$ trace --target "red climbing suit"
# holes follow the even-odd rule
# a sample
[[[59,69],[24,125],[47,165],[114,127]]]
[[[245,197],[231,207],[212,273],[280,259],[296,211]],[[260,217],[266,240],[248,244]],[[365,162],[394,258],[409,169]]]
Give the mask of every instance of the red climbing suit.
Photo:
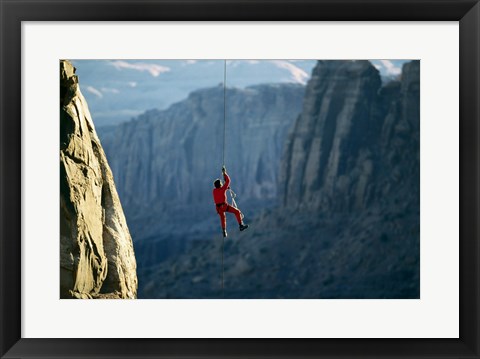
[[[226,192],[229,187],[230,179],[227,173],[225,171],[224,176],[225,183],[219,188],[213,188],[213,196],[216,207],[217,213],[219,214],[221,223],[222,229],[226,229],[226,217],[225,212],[234,213],[239,225],[242,221],[240,211],[234,207],[230,206],[227,202],[227,197]]]

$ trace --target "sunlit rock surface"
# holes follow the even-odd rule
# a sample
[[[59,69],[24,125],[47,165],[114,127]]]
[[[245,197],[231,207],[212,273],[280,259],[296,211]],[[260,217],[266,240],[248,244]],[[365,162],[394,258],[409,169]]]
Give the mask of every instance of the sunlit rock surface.
[[[137,288],[136,261],[132,241],[123,211],[117,193],[113,177],[102,147],[96,133],[86,101],[80,91],[75,69],[69,61],[60,61],[60,294],[61,298],[136,298]]]

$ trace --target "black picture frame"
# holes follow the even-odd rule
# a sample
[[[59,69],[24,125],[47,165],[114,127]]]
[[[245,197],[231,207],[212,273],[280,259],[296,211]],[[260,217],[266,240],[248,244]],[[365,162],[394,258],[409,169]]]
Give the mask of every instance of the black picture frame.
[[[0,356],[7,358],[61,357],[110,358],[120,357],[199,358],[216,357],[220,358],[327,357],[379,357],[480,358],[479,305],[480,301],[479,222],[479,97],[480,80],[479,64],[480,6],[477,0],[326,0],[197,0],[125,0],[119,1],[93,0],[0,0],[1,21],[0,104],[1,171],[0,184],[0,316]],[[460,247],[460,337],[456,339],[31,339],[21,338],[21,188],[22,176],[21,153],[21,21],[86,21],[168,21],[173,20],[196,21],[241,21],[434,21],[459,21],[460,33]]]

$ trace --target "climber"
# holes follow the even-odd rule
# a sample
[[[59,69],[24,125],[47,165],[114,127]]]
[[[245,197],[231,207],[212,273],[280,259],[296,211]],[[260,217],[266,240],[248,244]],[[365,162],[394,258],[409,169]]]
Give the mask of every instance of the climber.
[[[227,237],[226,226],[226,217],[225,212],[229,212],[234,214],[236,218],[239,225],[240,231],[246,230],[249,226],[245,224],[242,219],[242,214],[240,210],[228,204],[226,192],[229,187],[230,182],[230,178],[227,173],[224,165],[222,171],[225,182],[223,185],[220,179],[216,179],[214,182],[213,196],[216,207],[217,212],[220,217],[220,219],[224,237]]]

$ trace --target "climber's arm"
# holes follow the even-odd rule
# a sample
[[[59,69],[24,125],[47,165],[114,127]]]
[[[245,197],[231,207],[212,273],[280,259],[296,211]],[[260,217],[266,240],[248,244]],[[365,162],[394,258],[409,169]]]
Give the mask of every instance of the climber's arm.
[[[223,166],[222,170],[225,182],[223,186],[221,187],[224,189],[228,189],[229,187],[230,182],[230,178],[226,172],[225,166],[224,168]]]

